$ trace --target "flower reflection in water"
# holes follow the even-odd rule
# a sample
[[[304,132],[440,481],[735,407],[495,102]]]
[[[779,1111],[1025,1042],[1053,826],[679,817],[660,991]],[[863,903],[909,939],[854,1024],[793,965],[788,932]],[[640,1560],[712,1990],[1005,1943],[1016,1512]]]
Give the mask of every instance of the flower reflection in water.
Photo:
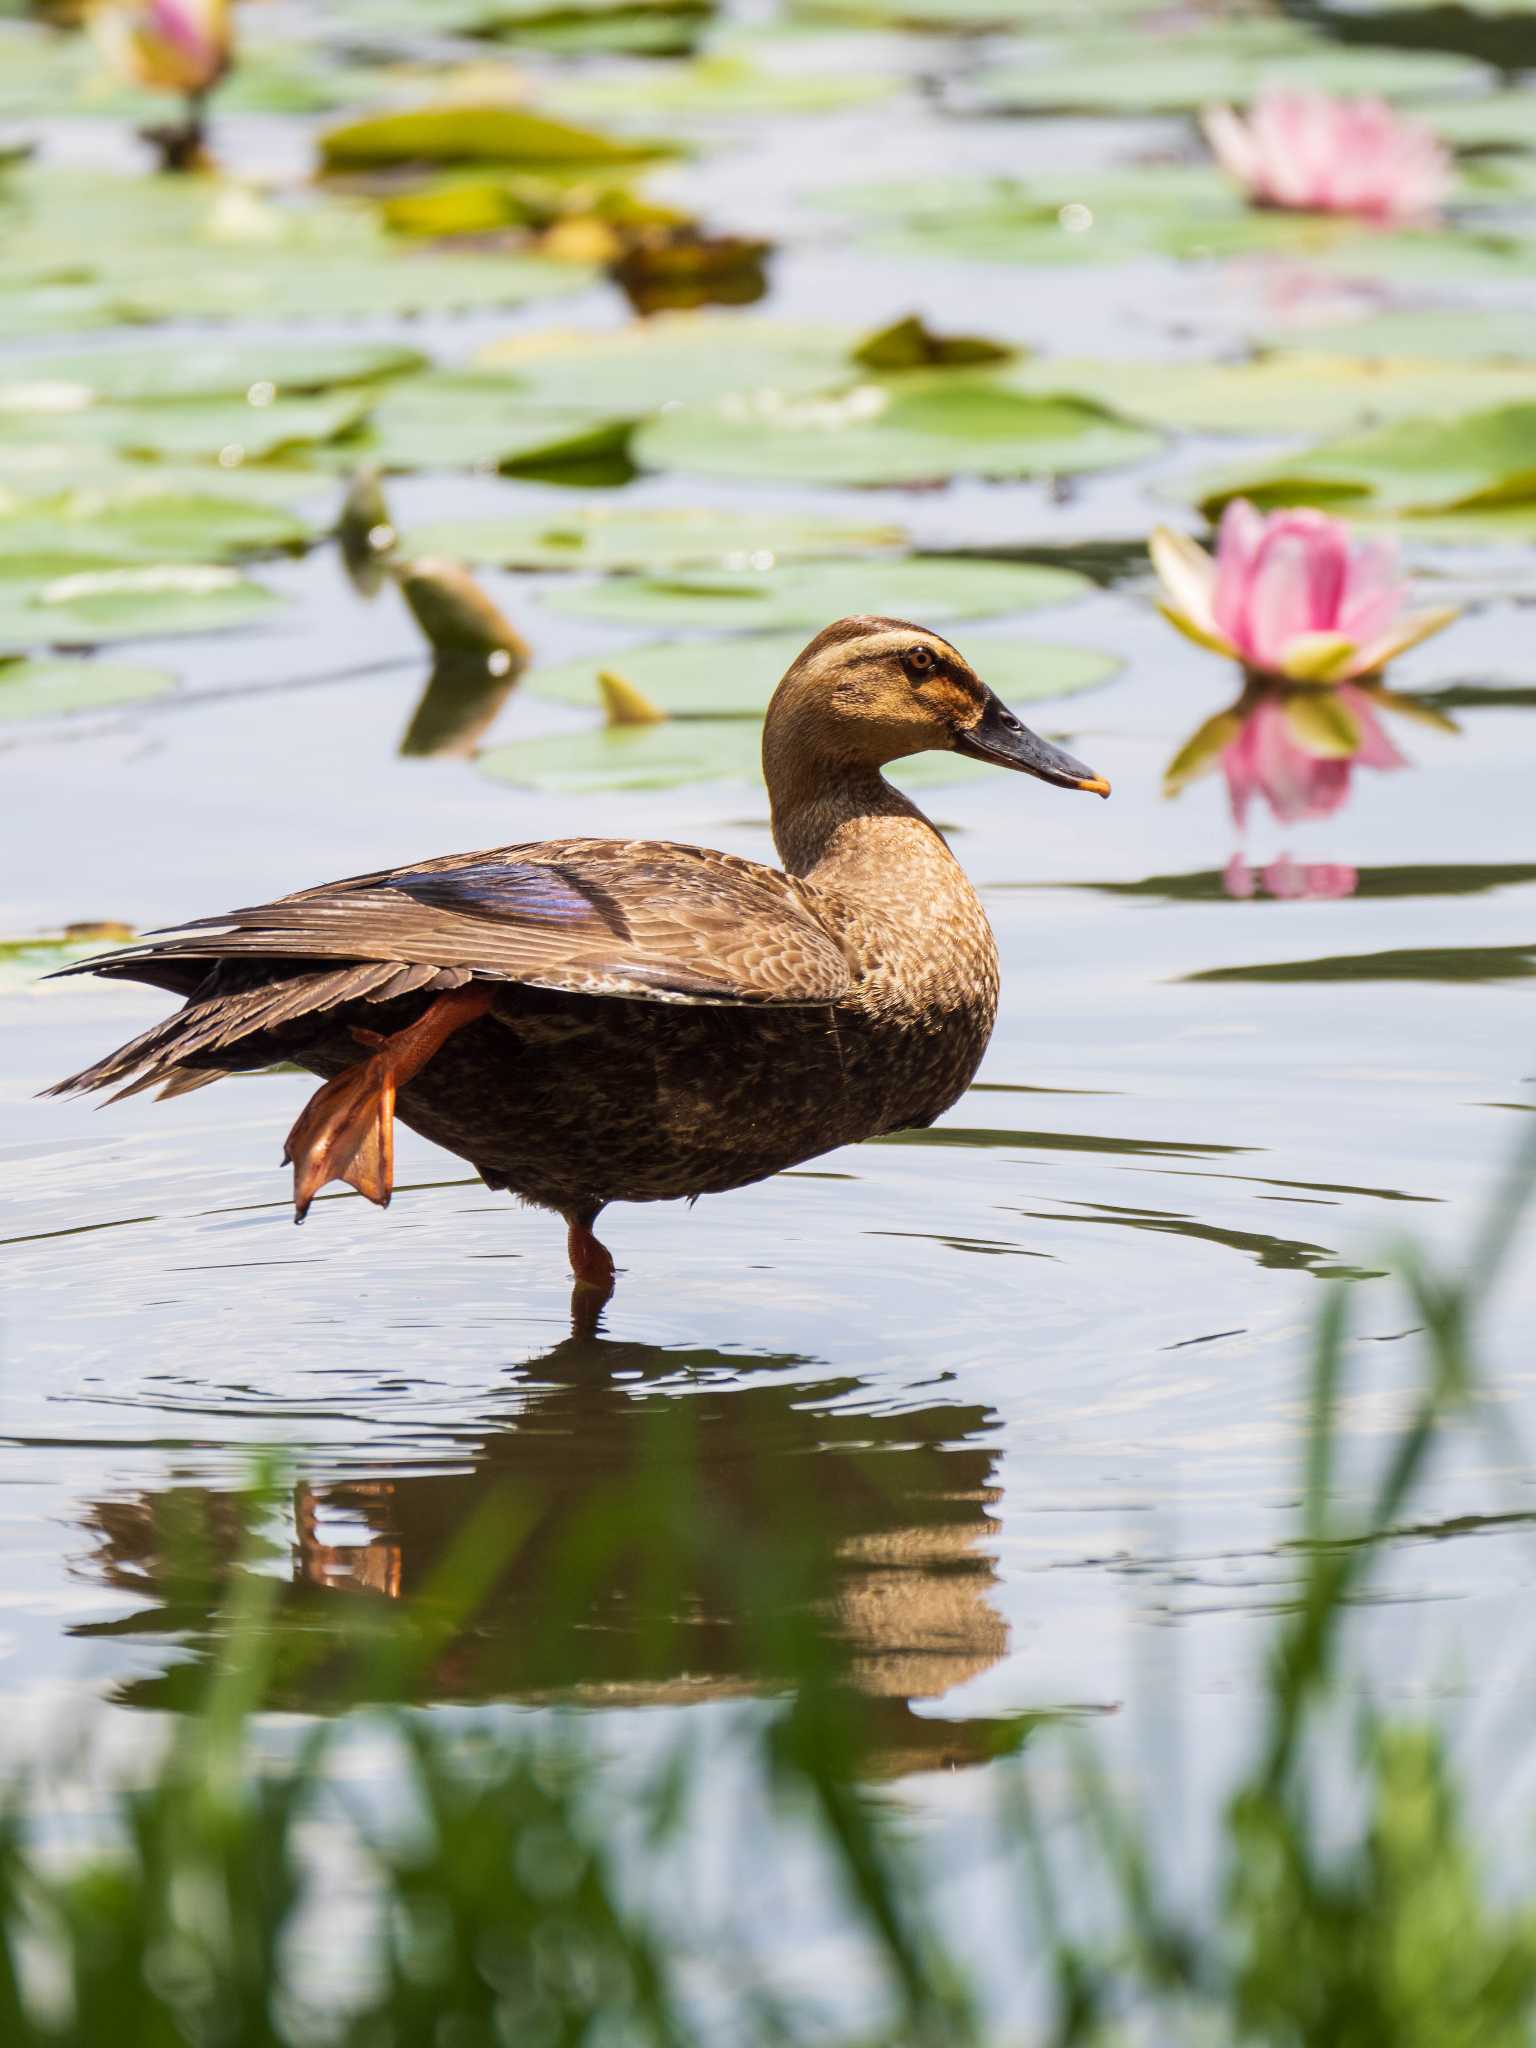
[[[1408,765],[1383,723],[1383,712],[1414,718],[1441,731],[1456,732],[1454,721],[1423,701],[1386,690],[1380,675],[1388,660],[1448,626],[1458,614],[1454,606],[1411,611],[1394,541],[1356,539],[1344,523],[1307,508],[1265,514],[1238,499],[1223,514],[1214,558],[1190,538],[1165,527],[1154,530],[1149,549],[1164,592],[1159,609],[1185,636],[1241,666],[1244,687],[1234,703],[1201,724],[1176,753],[1164,776],[1168,795],[1220,766],[1235,825],[1243,832],[1256,798],[1284,825],[1333,815],[1348,797],[1356,767],[1389,770]],[[1284,856],[1256,872],[1239,852],[1225,871],[1224,886],[1232,897],[1338,897],[1353,893],[1356,871],[1340,863],[1300,864]]]

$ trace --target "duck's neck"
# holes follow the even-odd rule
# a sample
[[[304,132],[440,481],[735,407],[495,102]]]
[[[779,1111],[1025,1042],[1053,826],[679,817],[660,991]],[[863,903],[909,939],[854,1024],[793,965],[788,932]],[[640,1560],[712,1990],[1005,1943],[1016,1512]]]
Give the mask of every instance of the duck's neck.
[[[774,841],[785,871],[850,896],[882,899],[901,889],[901,879],[915,868],[959,870],[942,835],[912,802],[886,782],[877,769],[861,764],[832,764],[776,759],[777,750],[765,741],[764,766],[769,790]]]

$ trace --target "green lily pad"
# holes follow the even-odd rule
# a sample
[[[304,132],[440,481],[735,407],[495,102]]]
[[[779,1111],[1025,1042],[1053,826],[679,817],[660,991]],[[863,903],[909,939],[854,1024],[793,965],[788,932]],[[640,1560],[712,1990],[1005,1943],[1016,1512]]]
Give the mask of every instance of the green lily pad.
[[[851,25],[968,34],[1016,30],[1025,25],[1038,26],[1041,22],[1068,27],[1078,17],[1071,0],[793,0],[792,12],[796,15]],[[1165,12],[1164,0],[1096,0],[1095,13],[1099,18]]]
[[[0,650],[22,651],[53,646],[91,645],[116,640],[207,632],[265,624],[283,605],[274,593],[229,568],[214,565],[106,563],[86,567],[79,561],[51,564],[54,573],[37,573],[41,564],[0,557]]]
[[[53,352],[6,356],[0,363],[0,412],[21,414],[80,409],[101,401],[129,402],[246,399],[254,390],[266,404],[278,395],[315,394],[341,386],[365,385],[425,368],[427,359],[416,350],[394,344],[314,341],[225,342],[217,340],[60,354]]]
[[[557,89],[555,104],[575,118],[628,122],[658,118],[757,118],[804,115],[844,109],[892,96],[904,87],[900,77],[875,71],[771,68],[734,54],[712,54],[683,65],[657,64],[616,79],[575,79]]]
[[[472,373],[438,372],[404,381],[385,392],[372,411],[366,443],[367,458],[385,468],[397,470],[508,466],[537,459],[554,460],[620,444],[627,436],[629,423],[584,407],[551,405],[531,396],[509,379]]]
[[[30,721],[156,697],[175,689],[175,677],[160,670],[92,660],[0,660],[0,722]]]
[[[753,572],[749,569],[683,573],[664,577],[628,577],[556,592],[545,599],[550,608],[565,614],[642,625],[733,629],[820,625],[828,619],[855,612],[938,620],[1012,613],[1074,600],[1093,588],[1088,579],[1063,569],[961,558],[911,556],[899,560],[855,563],[823,562]]]
[[[1210,102],[1246,103],[1263,86],[1408,99],[1476,87],[1488,74],[1473,62],[1438,54],[1340,45],[1269,20],[1225,20],[1218,25],[1177,33],[1160,26],[1153,32],[1087,33],[1044,49],[1029,62],[992,66],[981,81],[981,96],[994,108],[1128,114],[1191,112]]]
[[[1528,98],[1522,90],[1512,90],[1426,103],[1415,108],[1416,116],[1428,122],[1446,142],[1460,149],[1508,148],[1528,149],[1532,141]]]
[[[317,536],[317,525],[277,505],[210,494],[147,492],[135,499],[97,498],[83,491],[0,517],[0,555],[71,552],[142,563],[227,561],[245,555],[302,547]]]
[[[1286,433],[1301,418],[1315,431],[1346,428],[1374,420],[1422,417],[1453,417],[1473,409],[1536,400],[1536,359],[1526,366],[1387,359],[1288,351],[1241,363],[1157,363],[1141,359],[1033,361],[1009,375],[1017,388],[1089,397],[1129,417],[1168,427],[1232,433]]]
[[[318,250],[281,249],[222,254],[195,265],[168,259],[115,275],[116,291],[125,316],[147,321],[176,318],[288,320],[456,311],[512,306],[581,290],[597,273],[584,267],[502,252],[484,255],[410,251],[382,243],[377,251],[328,254]]]
[[[1212,480],[1202,489],[1201,506],[1210,511],[1239,494],[1262,504],[1345,502],[1379,513],[1449,513],[1536,501],[1536,403],[1467,414],[1456,419],[1405,420],[1374,433],[1327,443],[1239,479]]]
[[[872,523],[861,525],[793,514],[747,513],[720,507],[631,507],[591,503],[543,515],[443,520],[412,530],[400,544],[405,555],[435,555],[512,568],[651,572],[709,567],[766,569],[783,560],[865,555],[905,546],[907,536],[899,526]]]
[[[371,402],[366,394],[345,392],[317,397],[277,398],[263,403],[217,398],[143,404],[111,403],[53,410],[42,404],[33,412],[0,404],[0,442],[41,442],[63,447],[97,446],[150,457],[217,459],[226,469],[334,439],[362,420]]]
[[[532,693],[567,703],[593,706],[598,700],[597,672],[609,669],[637,687],[647,699],[678,721],[721,715],[740,720],[761,715],[781,678],[807,642],[801,629],[742,638],[654,642],[610,654],[533,669],[523,685]],[[1036,643],[1011,636],[967,632],[958,640],[959,649],[998,694],[1015,703],[1075,694],[1101,685],[1119,670],[1119,660],[1097,650]]]
[[[686,400],[697,402],[741,391],[805,392],[818,390],[846,374],[855,337],[845,328],[787,323],[741,315],[702,312],[665,315],[616,330],[560,330],[510,337],[478,352],[474,369],[510,378],[529,397],[551,405],[580,407],[609,416],[637,417]]]
[[[532,168],[583,169],[644,161],[675,153],[671,144],[616,138],[513,106],[449,103],[366,118],[326,132],[320,144],[323,167],[330,171],[380,167],[419,162],[443,164],[496,163]]]
[[[711,403],[682,405],[641,427],[632,448],[633,457],[642,468],[819,484],[908,484],[965,475],[1004,478],[1077,472],[1134,462],[1156,452],[1157,437],[1085,401],[1020,393],[997,378],[960,371],[923,372],[802,396],[773,392],[735,395]]]
[[[1330,354],[1372,361],[1412,358],[1445,362],[1519,362],[1536,368],[1536,335],[1527,314],[1478,308],[1442,308],[1392,312],[1310,328],[1278,331],[1269,340],[1276,352]]]

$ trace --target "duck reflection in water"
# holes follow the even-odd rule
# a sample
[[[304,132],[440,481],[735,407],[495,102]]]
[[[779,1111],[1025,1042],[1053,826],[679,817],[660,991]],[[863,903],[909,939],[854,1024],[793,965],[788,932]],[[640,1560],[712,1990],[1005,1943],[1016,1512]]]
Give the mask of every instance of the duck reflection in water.
[[[815,1675],[864,1702],[866,1770],[877,1776],[981,1761],[1018,1736],[1017,1723],[939,1718],[912,1711],[989,1668],[1006,1652],[1007,1628],[993,1605],[994,1412],[952,1401],[876,1409],[858,1378],[806,1379],[807,1359],[676,1350],[576,1336],[519,1370],[503,1398],[451,1439],[452,1468],[300,1481],[291,1494],[291,1579],[282,1587],[272,1706],[301,1711],[332,1711],[359,1698],[360,1645],[392,1617],[430,1622],[452,1559],[509,1535],[506,1554],[479,1602],[438,1640],[409,1687],[419,1701],[507,1700],[612,1707],[679,1705],[782,1690]],[[120,1701],[159,1708],[191,1705],[218,1650],[221,1609],[241,1562],[249,1498],[187,1485],[93,1504],[86,1521],[95,1547],[79,1569],[144,1602],[135,1612],[75,1630],[88,1638],[175,1639],[178,1661],[119,1689]]]
[[[1234,823],[1242,834],[1256,800],[1283,825],[1330,817],[1347,803],[1357,767],[1385,771],[1410,765],[1388,733],[1382,713],[1411,718],[1442,732],[1457,732],[1456,723],[1424,699],[1386,689],[1381,676],[1389,660],[1449,625],[1458,614],[1449,606],[1411,613],[1393,541],[1354,538],[1343,523],[1306,508],[1265,515],[1238,499],[1222,515],[1215,559],[1188,537],[1162,527],[1152,537],[1151,554],[1165,594],[1160,609],[1185,636],[1240,665],[1244,686],[1235,701],[1200,725],[1179,748],[1165,772],[1166,795],[1221,767]],[[1229,896],[1338,897],[1354,893],[1356,870],[1339,862],[1300,863],[1285,854],[1255,870],[1239,850],[1223,874]]]

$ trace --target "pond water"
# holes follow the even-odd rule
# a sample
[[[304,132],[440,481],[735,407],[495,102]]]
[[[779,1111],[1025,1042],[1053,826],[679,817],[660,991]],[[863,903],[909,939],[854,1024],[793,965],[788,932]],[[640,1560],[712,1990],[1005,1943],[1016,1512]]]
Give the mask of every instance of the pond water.
[[[275,1072],[163,1103],[38,1102],[36,1092],[149,1023],[164,1006],[154,992],[5,971],[0,1142],[0,1672],[13,1748],[87,1696],[124,1713],[173,1702],[212,1625],[167,1566],[167,1517],[212,1532],[258,1447],[281,1446],[293,1487],[271,1531],[295,1629],[324,1628],[331,1603],[411,1597],[498,1484],[538,1487],[574,1519],[631,1469],[657,1417],[689,1404],[693,1430],[667,1510],[719,1541],[744,1541],[799,1498],[808,1459],[833,1507],[810,1562],[853,1677],[889,1714],[888,1768],[937,1805],[969,1796],[940,1769],[981,1753],[966,1731],[1021,1712],[1066,1707],[1143,1715],[1146,1667],[1176,1621],[1189,1759],[1213,1785],[1246,1735],[1267,1618],[1287,1594],[1308,1330],[1325,1279],[1345,1275],[1356,1296],[1348,1431],[1369,1452],[1417,1375],[1409,1311],[1380,1268],[1382,1247],[1407,1231],[1450,1254],[1464,1242],[1530,1109],[1536,896],[1529,614],[1518,547],[1414,548],[1414,564],[1470,605],[1461,622],[1393,667],[1397,689],[1475,685],[1458,734],[1395,727],[1409,765],[1363,772],[1334,816],[1288,827],[1255,816],[1243,847],[1250,894],[1231,894],[1236,838],[1218,776],[1164,801],[1160,773],[1181,738],[1232,694],[1224,665],[1168,631],[1138,570],[1076,602],[976,629],[1105,651],[1124,664],[1106,687],[1028,713],[1113,781],[1107,805],[999,774],[925,792],[983,896],[1003,953],[1002,1013],[977,1085],[936,1128],[853,1149],[699,1207],[610,1212],[621,1283],[596,1335],[572,1336],[561,1232],[402,1130],[397,1199],[387,1216],[335,1190],[296,1233],[277,1154],[311,1081]],[[5,936],[110,918],[142,930],[400,859],[571,832],[680,837],[772,859],[760,790],[708,781],[662,790],[526,790],[491,781],[465,759],[399,756],[427,664],[395,594],[364,602],[325,547],[259,571],[293,603],[271,628],[136,645],[130,658],[179,672],[180,689],[149,704],[0,729]],[[1241,261],[1193,267],[1155,256],[1066,269],[882,254],[805,199],[831,183],[963,171],[1084,175],[1191,144],[1178,119],[962,119],[917,90],[867,108],[742,125],[653,185],[734,228],[778,237],[770,297],[754,312],[873,328],[915,310],[939,333],[991,334],[1070,356],[1213,356],[1332,305],[1340,288]],[[1514,1693],[1529,1662],[1533,1465],[1470,1438],[1400,1547],[1366,1638],[1379,1689]],[[654,475],[625,485],[621,502],[898,520],[925,549],[1043,550],[1139,541],[1160,517],[1189,522],[1189,477],[1317,436],[1285,417],[1245,442],[1173,436],[1153,458],[1086,477],[869,492]],[[599,1626],[544,1627],[535,1553],[504,1578],[486,1623],[423,1683],[427,1698],[584,1701],[644,1742],[640,1710],[691,1711],[774,1684],[757,1632],[701,1569],[686,1655],[655,1656],[616,1579]],[[408,342],[450,364],[508,332],[621,321],[618,293],[600,284],[555,308],[308,329]],[[608,654],[651,635],[552,609],[560,577],[487,570],[484,582],[547,663]],[[567,509],[571,491],[482,475],[418,473],[389,480],[395,522]],[[1522,1265],[1489,1324],[1488,1361],[1516,1434],[1536,1444],[1535,1280]],[[869,60],[915,79],[985,74],[978,46],[887,34],[825,44],[828,71]],[[219,141],[231,163],[284,168],[307,160],[311,121],[231,113]],[[51,161],[132,163],[120,127],[75,119],[39,129]],[[580,713],[516,692],[487,737],[498,748],[578,724]],[[1295,897],[1281,858],[1354,870],[1352,893]],[[846,562],[837,610],[862,609],[859,562]],[[1536,304],[1528,275],[1496,286],[1502,306]],[[187,330],[148,330],[171,355]]]

